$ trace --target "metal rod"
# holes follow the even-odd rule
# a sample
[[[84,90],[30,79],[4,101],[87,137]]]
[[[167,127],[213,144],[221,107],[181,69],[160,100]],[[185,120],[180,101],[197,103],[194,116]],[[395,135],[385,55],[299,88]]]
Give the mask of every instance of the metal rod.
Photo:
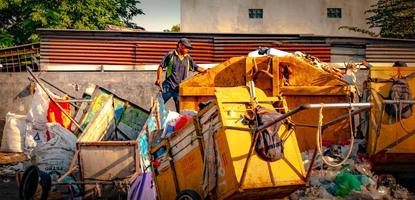
[[[40,82],[40,81],[33,73],[31,68],[29,66],[27,69],[29,73],[39,85],[45,92],[51,101],[61,110],[63,114],[71,120],[78,128],[79,129],[83,132],[83,130],[77,122],[56,102],[54,98],[52,98],[46,89]]]
[[[65,91],[61,89],[54,85],[42,78],[39,79],[41,80],[49,85],[62,93],[72,99],[76,99],[76,98]],[[71,106],[72,105],[76,110],[79,110],[80,108],[81,107],[72,102],[69,102]],[[66,101],[64,100],[57,100],[60,102]]]
[[[259,136],[259,133],[257,132],[255,132],[254,137],[249,149],[247,157],[245,161],[243,171],[242,169],[242,174],[240,180],[239,187],[239,191],[243,191],[243,185],[245,180],[247,169],[248,166],[251,158],[252,153],[254,149],[254,147]]]
[[[92,99],[71,99],[67,100],[57,100],[55,101],[61,103],[65,103],[80,102],[92,102]]]
[[[379,110],[381,110],[382,104],[380,99],[377,93],[374,89],[371,89],[371,95],[373,98],[375,103]]]
[[[65,91],[59,88],[53,84],[49,82],[42,78],[38,78],[41,80],[52,87],[66,95],[73,99],[77,99],[76,98]]]
[[[402,103],[409,104],[415,104],[415,100],[383,100],[383,103],[386,104],[398,104]]]
[[[294,108],[294,109],[276,118],[272,121],[261,126],[257,128],[256,132],[258,132],[262,131],[275,123],[285,119],[290,116],[295,114],[303,110],[310,109],[317,109],[322,107],[322,106],[326,108],[338,108],[357,107],[368,107],[368,109],[371,105],[371,103],[330,103],[328,104],[304,104]]]
[[[78,142],[76,143],[80,146],[133,146],[137,145],[137,141],[135,140],[132,140],[128,141],[104,141],[82,142]]]
[[[309,124],[295,123],[295,126],[298,127],[304,127],[313,128],[317,128],[318,126],[317,125]]]
[[[313,153],[312,158],[310,162],[309,166],[307,170],[307,173],[305,178],[305,182],[308,182],[309,179],[311,174],[312,170],[315,160],[315,159],[317,155],[317,148],[315,148]]]
[[[333,120],[326,123],[322,126],[323,129],[327,128],[329,126],[336,124],[336,123],[345,119],[349,117],[349,113],[338,117]],[[351,114],[352,116],[358,114],[362,113],[362,112],[370,110],[371,109],[367,107],[365,108],[364,108],[357,110],[351,112]]]
[[[61,182],[60,183],[56,182],[51,184],[54,185],[77,185],[81,184],[88,185],[86,184],[93,185],[99,184],[110,185],[114,185],[116,183],[123,183],[125,185],[129,185],[129,183],[125,181],[109,181],[98,180],[94,181],[85,181],[69,182],[65,183]]]
[[[319,104],[306,104],[304,105],[306,108],[313,109],[321,108],[323,106],[325,108],[340,108],[357,107],[370,107],[371,105],[372,104],[368,102],[366,103],[337,103]]]

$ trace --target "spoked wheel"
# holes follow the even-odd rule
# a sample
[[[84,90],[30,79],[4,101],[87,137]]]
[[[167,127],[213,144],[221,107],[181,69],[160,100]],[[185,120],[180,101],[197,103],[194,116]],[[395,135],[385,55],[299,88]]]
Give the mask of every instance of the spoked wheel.
[[[185,190],[181,192],[176,196],[176,200],[200,200],[202,199],[200,195],[196,192],[192,190]]]

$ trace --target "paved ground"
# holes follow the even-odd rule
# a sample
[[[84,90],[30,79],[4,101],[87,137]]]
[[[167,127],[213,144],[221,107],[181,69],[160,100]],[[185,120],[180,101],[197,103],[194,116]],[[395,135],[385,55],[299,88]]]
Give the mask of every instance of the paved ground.
[[[18,191],[17,182],[15,177],[5,176],[0,176],[0,196],[2,200],[15,200],[19,199]]]

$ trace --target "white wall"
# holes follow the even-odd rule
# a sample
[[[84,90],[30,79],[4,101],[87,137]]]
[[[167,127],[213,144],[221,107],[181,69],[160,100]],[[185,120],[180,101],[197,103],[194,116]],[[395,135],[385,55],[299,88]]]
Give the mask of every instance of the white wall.
[[[342,29],[338,30],[339,26],[354,26],[364,28],[369,28],[365,21],[368,16],[364,13],[376,0],[181,0],[181,32],[188,32],[237,33],[275,33],[282,34],[286,33],[301,34],[329,35],[348,36],[363,36],[362,34]],[[250,19],[248,15],[248,9],[263,8],[263,19]],[[327,8],[342,8],[342,18],[327,18]]]

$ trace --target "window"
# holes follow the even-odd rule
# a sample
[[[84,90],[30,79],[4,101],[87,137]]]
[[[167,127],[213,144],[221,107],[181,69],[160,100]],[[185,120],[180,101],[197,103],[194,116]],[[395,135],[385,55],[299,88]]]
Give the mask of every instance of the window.
[[[342,18],[342,15],[341,8],[327,8],[327,17],[330,18]]]
[[[263,9],[249,9],[249,18],[252,19],[262,19],[263,17]]]

